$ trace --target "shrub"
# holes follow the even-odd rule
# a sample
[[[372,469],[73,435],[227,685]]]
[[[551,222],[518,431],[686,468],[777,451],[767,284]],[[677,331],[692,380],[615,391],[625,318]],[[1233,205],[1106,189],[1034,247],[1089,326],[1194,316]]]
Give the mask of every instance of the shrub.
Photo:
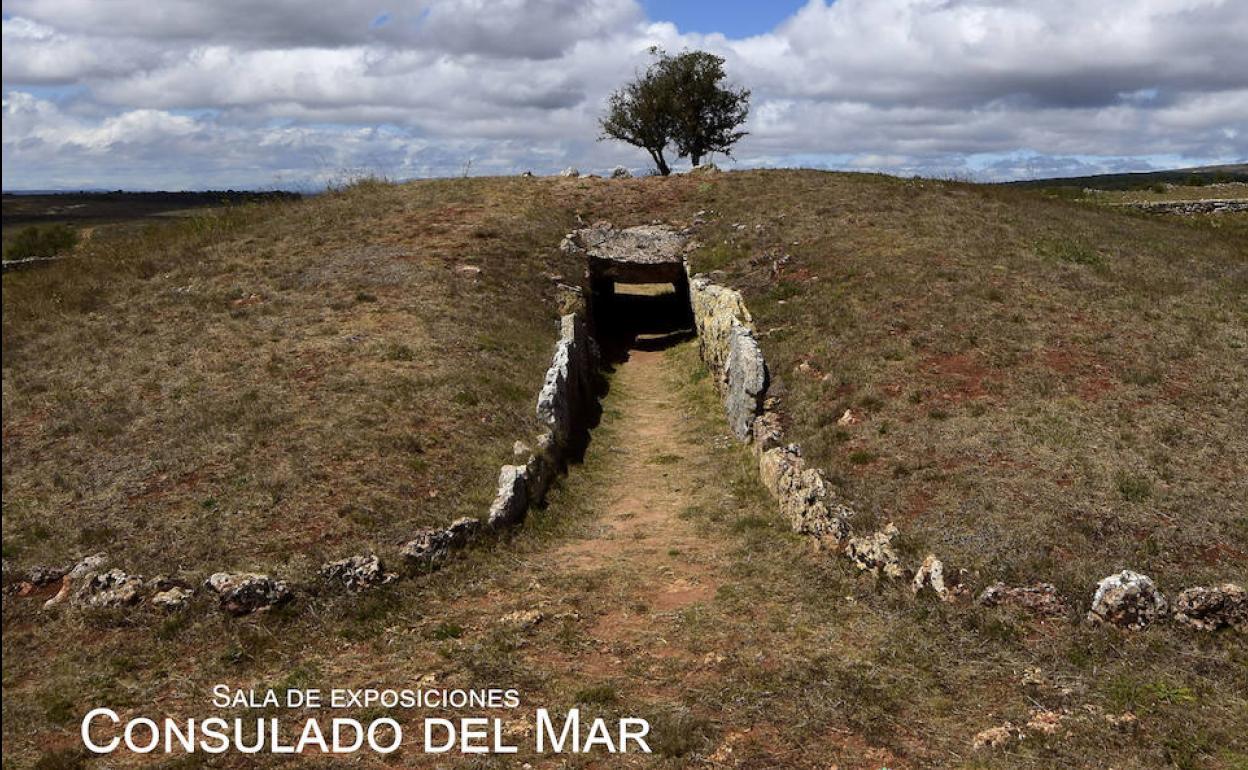
[[[55,224],[47,226],[33,226],[22,229],[4,248],[4,260],[11,260],[57,256],[71,250],[79,241],[78,233],[70,226],[63,224]]]

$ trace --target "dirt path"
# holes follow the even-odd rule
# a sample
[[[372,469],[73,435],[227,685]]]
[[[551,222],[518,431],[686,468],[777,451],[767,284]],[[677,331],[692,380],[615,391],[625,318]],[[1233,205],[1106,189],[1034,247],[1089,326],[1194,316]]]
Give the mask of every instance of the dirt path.
[[[703,450],[680,428],[685,419],[666,384],[671,375],[666,368],[663,352],[634,350],[617,372],[613,385],[616,396],[610,403],[619,413],[613,418],[612,444],[594,450],[609,453],[608,480],[596,497],[601,516],[589,538],[564,545],[553,553],[554,560],[573,570],[617,569],[648,577],[637,599],[661,612],[669,612],[712,597],[718,581],[711,567],[714,546],[696,533],[692,524],[678,515],[692,504],[691,486],[699,481],[689,468],[687,457]],[[624,619],[611,615],[598,624],[606,629]]]

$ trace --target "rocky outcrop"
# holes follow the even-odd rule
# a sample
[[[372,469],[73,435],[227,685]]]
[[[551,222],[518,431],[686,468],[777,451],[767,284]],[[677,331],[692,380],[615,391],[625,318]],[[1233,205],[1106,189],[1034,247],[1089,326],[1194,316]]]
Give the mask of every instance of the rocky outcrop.
[[[1129,570],[1106,577],[1098,583],[1087,619],[1094,624],[1103,623],[1131,629],[1141,629],[1162,618],[1167,610],[1167,601],[1149,577]]]
[[[567,167],[557,175],[564,178],[579,178],[581,174],[579,170],[575,167]]]
[[[1174,605],[1174,620],[1179,623],[1203,631],[1214,631],[1224,628],[1233,628],[1239,631],[1248,631],[1248,591],[1236,584],[1229,583],[1219,586],[1186,588],[1176,597]]]
[[[215,573],[205,583],[205,587],[217,594],[220,608],[231,615],[238,616],[269,610],[287,603],[293,599],[294,595],[285,581],[277,580],[265,574],[253,573]]]
[[[610,178],[615,179],[623,179],[632,178],[633,174],[625,167],[616,165],[610,172]]]
[[[359,591],[389,583],[398,578],[396,573],[387,572],[378,556],[371,554],[354,556],[324,564],[319,571],[321,578],[329,583],[339,585],[351,591]]]
[[[1002,582],[996,582],[983,590],[977,600],[981,605],[990,607],[1001,606],[1009,606],[1016,607],[1039,617],[1057,617],[1065,615],[1068,611],[1066,605],[1059,596],[1055,587],[1047,583],[1039,583],[1029,586],[1008,586]]]

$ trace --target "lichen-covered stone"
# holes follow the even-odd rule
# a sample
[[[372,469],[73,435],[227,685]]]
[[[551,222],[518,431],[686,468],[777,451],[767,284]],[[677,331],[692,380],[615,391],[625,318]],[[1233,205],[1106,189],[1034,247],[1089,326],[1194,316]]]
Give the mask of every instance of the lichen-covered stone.
[[[929,554],[925,558],[916,572],[911,584],[912,591],[917,594],[926,589],[931,591],[942,600],[950,598],[950,592],[945,583],[943,562],[933,554]]]
[[[434,571],[448,558],[452,540],[450,533],[445,529],[428,528],[417,531],[412,539],[405,543],[400,550],[400,555],[409,566],[419,571]]]
[[[448,542],[449,547],[455,549],[464,547],[472,541],[480,531],[481,523],[478,519],[471,517],[460,517],[452,522],[447,528]]]
[[[34,586],[39,587],[50,585],[61,579],[67,574],[69,570],[63,567],[56,567],[45,565],[34,565],[27,570],[26,575],[26,580]]]
[[[112,608],[130,606],[141,601],[144,584],[141,576],[130,575],[119,569],[112,569],[104,572],[89,573],[78,578],[78,585],[71,600],[73,604],[90,607],[105,607]]]
[[[898,556],[890,544],[898,533],[897,528],[891,523],[882,530],[866,536],[850,538],[846,548],[846,554],[860,570],[870,572],[879,577],[900,578],[903,574],[899,564]]]
[[[560,320],[560,334],[551,364],[547,371],[536,405],[536,415],[548,428],[556,444],[561,448],[569,445],[578,433],[588,428],[586,415],[593,400],[593,373],[596,366],[597,352],[584,323],[577,314],[566,314]]]
[[[44,608],[50,608],[69,600],[74,591],[74,587],[87,580],[102,569],[108,558],[106,554],[101,552],[85,557],[78,562],[61,578],[62,584],[57,594],[45,602]]]
[[[806,467],[797,446],[789,445],[772,448],[759,454],[759,472],[763,484],[778,502],[781,513],[793,531],[814,536],[837,546],[850,535],[849,520],[854,513],[845,506],[832,502],[832,493],[821,470]]]
[[[397,578],[397,574],[386,571],[379,557],[373,554],[353,556],[327,563],[320,568],[320,576],[328,582],[340,585],[352,591],[359,591],[389,583]]]
[[[1014,606],[1040,617],[1058,617],[1067,614],[1067,607],[1052,584],[1040,583],[1029,586],[1008,586],[1004,583],[997,582],[984,589],[976,600],[981,604],[988,607],[1003,606]]]
[[[501,468],[498,483],[497,494],[489,510],[488,523],[493,529],[516,524],[524,518],[528,505],[527,482],[528,475],[526,466],[518,465],[506,465]]]
[[[1238,584],[1229,583],[1218,586],[1185,588],[1176,598],[1174,608],[1174,618],[1176,622],[1203,631],[1214,631],[1228,627],[1243,631],[1248,630],[1248,592]]]
[[[1131,629],[1142,629],[1165,615],[1168,605],[1164,596],[1147,576],[1128,570],[1106,577],[1098,583],[1087,619],[1093,623],[1105,623]]]
[[[194,593],[192,589],[185,588],[178,586],[172,586],[166,590],[160,591],[154,594],[149,601],[155,607],[168,611],[179,611],[189,606]]]
[[[293,600],[294,595],[285,581],[277,580],[265,574],[253,573],[215,573],[206,580],[205,586],[218,595],[221,609],[232,615],[239,616],[261,611],[265,611]]]
[[[768,371],[761,351],[750,329],[739,323],[732,327],[729,337],[729,350],[723,377],[724,402],[731,428],[738,438],[744,441],[750,437],[755,418],[761,413],[768,384]]]
[[[698,335],[699,349],[702,359],[716,377],[718,386],[723,387],[723,374],[726,369],[733,329],[738,324],[753,329],[752,319],[739,292],[713,283],[706,276],[698,275],[690,279],[690,302]]]

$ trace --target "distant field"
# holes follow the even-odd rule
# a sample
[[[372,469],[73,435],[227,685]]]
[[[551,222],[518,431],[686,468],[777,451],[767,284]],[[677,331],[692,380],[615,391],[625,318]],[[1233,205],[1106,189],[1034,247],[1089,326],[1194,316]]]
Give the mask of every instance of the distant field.
[[[7,259],[8,245],[26,228],[65,225],[72,227],[85,239],[104,232],[113,235],[168,223],[168,218],[189,215],[220,207],[275,199],[299,197],[289,193],[256,193],[229,191],[182,192],[116,192],[53,193],[47,194],[16,194],[6,193],[2,196],[3,242]]]
[[[1020,181],[1011,183],[1006,186],[1050,188],[1067,187],[1090,188],[1104,190],[1134,190],[1164,184],[1196,187],[1234,182],[1248,182],[1248,164],[1233,164],[1229,165],[1146,172],[1096,175]]]

